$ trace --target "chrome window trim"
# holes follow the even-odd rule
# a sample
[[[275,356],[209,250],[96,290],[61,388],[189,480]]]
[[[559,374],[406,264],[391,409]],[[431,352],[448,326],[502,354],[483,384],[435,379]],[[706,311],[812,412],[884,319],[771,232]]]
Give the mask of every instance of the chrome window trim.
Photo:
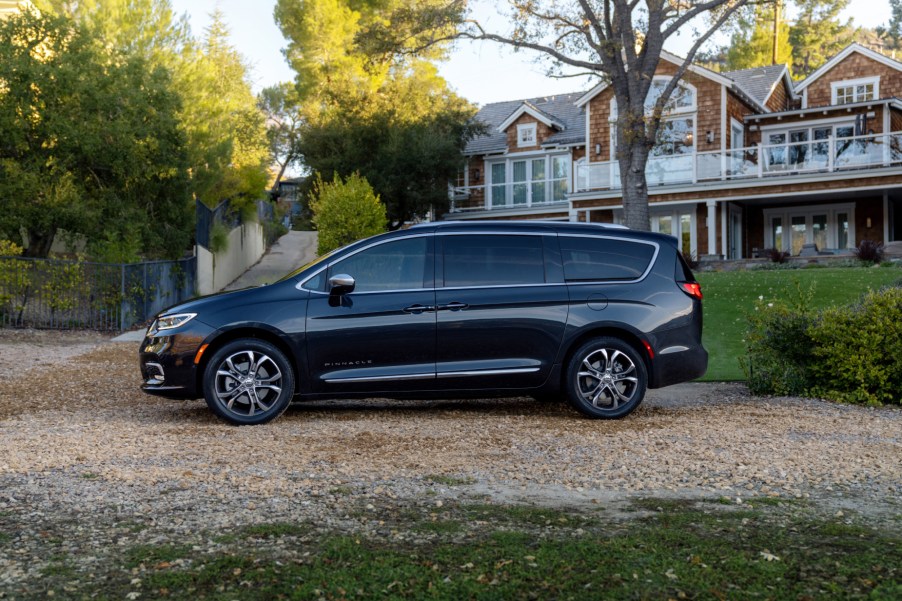
[[[474,231],[465,230],[461,231],[437,231],[434,235],[441,236],[446,236],[467,235],[471,236],[486,235],[529,236],[559,236],[558,232],[554,231],[536,231],[522,232],[512,231],[490,230],[482,230]]]
[[[565,283],[568,285],[587,285],[639,283],[649,275],[656,263],[660,250],[660,244],[653,241],[607,235],[594,235],[562,233],[560,237],[569,237],[614,240],[648,245],[654,247],[654,252],[644,272],[638,278],[621,280],[602,280],[580,281],[567,281],[565,273]],[[564,259],[563,254],[565,249],[561,248],[561,263],[563,268]]]
[[[368,249],[391,242],[402,241],[417,238],[433,236],[434,232],[421,233],[374,242],[358,249],[338,259],[329,262],[298,283],[295,288],[299,290],[303,290],[314,293],[328,294],[320,291],[312,290],[303,287],[307,282],[328,269],[337,263],[353,256]],[[374,291],[372,292],[391,292],[392,290]],[[418,288],[412,290],[426,290],[429,288]],[[407,290],[397,290],[400,291],[409,291]],[[365,294],[365,291],[360,294]]]

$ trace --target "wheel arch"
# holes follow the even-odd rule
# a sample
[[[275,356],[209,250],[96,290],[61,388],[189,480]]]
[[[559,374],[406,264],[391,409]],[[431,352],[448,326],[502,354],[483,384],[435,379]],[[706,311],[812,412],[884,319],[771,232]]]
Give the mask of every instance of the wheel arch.
[[[652,367],[648,351],[638,334],[625,327],[611,324],[595,327],[581,332],[569,342],[562,356],[561,378],[559,384],[561,390],[565,390],[565,383],[567,375],[567,368],[576,350],[589,340],[602,337],[610,337],[619,339],[633,348],[642,359],[647,373],[651,377]]]
[[[286,341],[283,334],[261,327],[247,324],[219,332],[215,337],[204,342],[208,345],[196,366],[195,375],[195,386],[198,391],[203,391],[203,378],[209,361],[220,348],[233,341],[246,338],[262,340],[272,344],[285,355],[292,369],[295,382],[295,395],[299,392],[301,377],[298,361],[297,351],[290,343]]]

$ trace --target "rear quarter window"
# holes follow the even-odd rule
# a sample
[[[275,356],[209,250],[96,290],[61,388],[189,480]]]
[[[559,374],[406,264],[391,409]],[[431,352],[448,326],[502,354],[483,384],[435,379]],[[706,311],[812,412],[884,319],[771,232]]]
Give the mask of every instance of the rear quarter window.
[[[614,281],[635,280],[641,278],[648,268],[655,255],[656,245],[615,238],[599,237],[575,237],[561,236],[560,241],[565,280],[570,282],[587,281]]]

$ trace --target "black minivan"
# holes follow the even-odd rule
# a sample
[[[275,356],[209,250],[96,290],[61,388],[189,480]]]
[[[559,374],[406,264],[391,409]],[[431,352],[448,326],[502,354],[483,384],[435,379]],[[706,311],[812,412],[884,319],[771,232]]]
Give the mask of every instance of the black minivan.
[[[671,236],[596,224],[497,221],[428,223],[362,240],[327,254],[270,285],[201,298],[163,311],[152,323],[139,349],[144,392],[175,398],[204,398],[214,414],[234,424],[263,424],[282,414],[292,400],[335,398],[450,398],[500,396],[566,397],[575,408],[592,418],[621,418],[635,409],[649,389],[699,378],[707,369],[707,353],[702,345],[702,292]]]

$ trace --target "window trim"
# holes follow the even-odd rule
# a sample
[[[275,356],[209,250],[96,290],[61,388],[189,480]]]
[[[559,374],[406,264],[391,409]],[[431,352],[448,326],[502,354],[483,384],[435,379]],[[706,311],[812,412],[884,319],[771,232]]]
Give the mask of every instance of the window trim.
[[[831,82],[831,104],[834,106],[844,106],[850,102],[839,104],[837,100],[837,94],[839,89],[849,87],[853,87],[853,98],[851,103],[874,101],[878,100],[880,96],[879,86],[880,82],[880,76],[873,76],[868,77]],[[866,85],[869,84],[874,84],[874,96],[870,99],[858,99],[854,92],[854,88],[859,85]]]
[[[537,122],[530,122],[532,123],[520,124],[517,125],[517,148],[530,148],[540,146],[537,137]],[[523,141],[522,133],[532,130],[532,143],[527,143]]]

